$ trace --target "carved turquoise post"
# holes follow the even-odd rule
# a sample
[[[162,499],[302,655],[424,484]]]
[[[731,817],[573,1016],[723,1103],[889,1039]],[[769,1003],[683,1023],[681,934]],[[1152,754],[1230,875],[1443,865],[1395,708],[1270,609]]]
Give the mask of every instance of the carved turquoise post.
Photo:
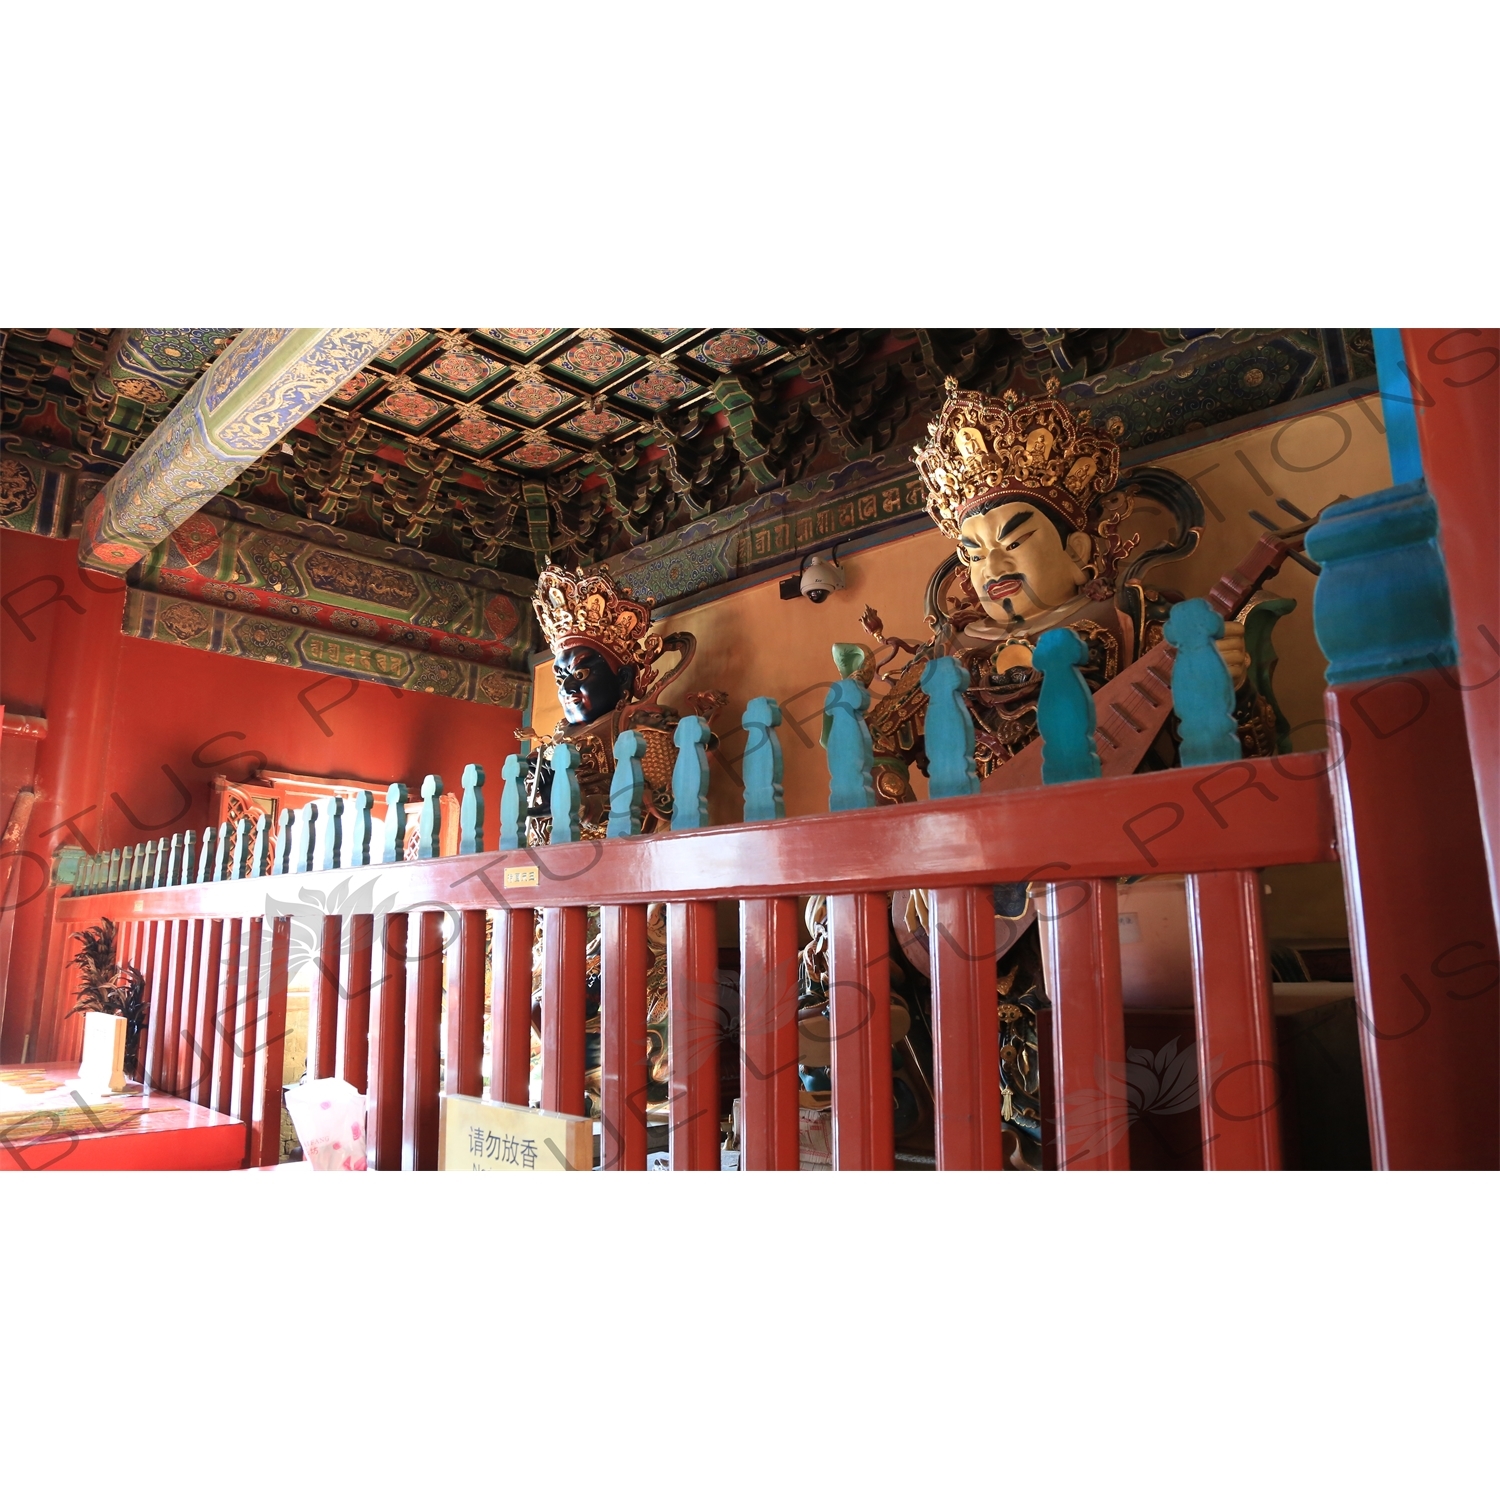
[[[934,799],[973,794],[981,789],[974,761],[975,738],[973,721],[962,696],[970,686],[970,673],[956,657],[941,655],[928,663],[921,676],[921,686],[929,700],[924,722],[924,741],[928,764],[929,796]]]
[[[245,877],[249,872],[246,867],[251,854],[251,825],[248,817],[242,817],[236,822],[233,855],[230,870],[230,878],[238,880]]]
[[[744,781],[744,821],[774,820],[785,817],[783,778],[783,755],[776,730],[782,719],[779,703],[772,697],[756,697],[747,704],[741,722],[749,737],[741,768]]]
[[[196,833],[190,829],[183,834],[182,857],[179,884],[184,885],[196,883],[198,866],[197,861],[198,850]]]
[[[503,851],[526,847],[524,788],[525,763],[519,754],[511,754],[505,759],[502,769],[502,792],[500,806],[499,848]]]
[[[354,794],[347,863],[351,867],[367,867],[370,863],[370,847],[373,829],[372,818],[373,794],[367,790],[360,790]]]
[[[174,834],[170,840],[168,852],[167,885],[173,887],[182,884],[182,835]]]
[[[610,809],[606,833],[608,837],[629,837],[640,833],[643,819],[642,809],[645,781],[640,762],[646,748],[643,736],[638,731],[626,729],[617,736],[613,749],[616,763],[610,789]]]
[[[169,858],[169,842],[164,835],[157,842],[152,885],[157,888],[165,887],[169,882],[170,867]]]
[[[1243,751],[1234,722],[1235,692],[1230,674],[1213,643],[1224,634],[1224,619],[1202,598],[1185,599],[1172,607],[1164,632],[1165,638],[1177,651],[1172,674],[1173,706],[1179,720],[1182,766],[1193,766],[1242,759]]]
[[[216,851],[213,878],[216,882],[228,878],[228,870],[232,854],[232,825],[226,820],[219,825],[217,833],[218,842]]]
[[[551,747],[550,758],[554,773],[550,806],[552,821],[550,843],[577,842],[580,832],[580,793],[576,771],[579,760],[578,752],[565,742]]]
[[[289,873],[293,867],[293,847],[296,816],[290,808],[282,808],[278,817],[279,832],[274,873],[280,874]]]
[[[433,773],[424,777],[421,790],[422,802],[419,818],[417,855],[419,859],[437,858],[440,854],[441,816],[440,798],[444,790],[442,778]]]
[[[825,700],[825,745],[830,778],[829,811],[844,811],[875,806],[876,800],[873,784],[873,743],[864,717],[871,699],[868,690],[854,678],[847,678],[831,685]]]
[[[708,724],[700,716],[692,715],[680,719],[674,734],[674,743],[678,750],[672,781],[673,808],[672,831],[702,828],[709,826],[708,809],[709,769],[706,746],[711,734]]]
[[[218,847],[216,830],[211,826],[207,826],[204,831],[201,845],[197,879],[199,884],[210,883],[215,879],[215,863]]]
[[[299,874],[314,871],[318,835],[319,805],[317,801],[310,801],[300,809],[297,816],[294,870]]]
[[[485,784],[485,772],[478,763],[469,763],[463,768],[462,777],[463,792],[460,807],[460,835],[458,852],[463,855],[483,852],[484,799],[482,789]]]
[[[382,863],[400,862],[404,860],[406,820],[408,789],[404,783],[391,783],[388,788],[386,796],[387,807],[382,852]]]
[[[253,844],[251,854],[251,865],[250,874],[257,877],[268,874],[268,855],[269,821],[268,815],[263,812],[256,818]]]
[[[140,886],[144,889],[152,889],[155,884],[155,869],[157,846],[153,841],[147,841],[144,846],[144,856]]]
[[[341,797],[331,796],[322,800],[320,822],[322,826],[319,841],[319,855],[316,867],[321,870],[341,869],[342,857],[342,822],[343,802]]]
[[[1033,651],[1033,666],[1044,674],[1037,707],[1037,725],[1043,741],[1042,783],[1053,784],[1100,777],[1102,772],[1095,741],[1095,709],[1091,690],[1079,670],[1089,659],[1087,644],[1072,630],[1062,627],[1042,632]]]

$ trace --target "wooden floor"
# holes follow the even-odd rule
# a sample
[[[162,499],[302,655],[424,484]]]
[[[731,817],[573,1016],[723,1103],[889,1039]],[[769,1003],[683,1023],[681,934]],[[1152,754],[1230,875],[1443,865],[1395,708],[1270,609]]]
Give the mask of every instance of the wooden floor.
[[[233,1170],[244,1166],[247,1128],[234,1118],[162,1093],[146,1095],[139,1084],[128,1084],[121,1094],[102,1096],[78,1084],[76,1064],[0,1067],[0,1171],[66,1170]]]

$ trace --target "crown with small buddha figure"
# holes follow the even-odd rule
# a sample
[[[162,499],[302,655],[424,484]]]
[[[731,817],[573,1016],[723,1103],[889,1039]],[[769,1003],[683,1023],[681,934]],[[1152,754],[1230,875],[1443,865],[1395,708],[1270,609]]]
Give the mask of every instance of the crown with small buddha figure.
[[[548,566],[539,576],[532,604],[549,647],[556,653],[584,643],[599,651],[618,669],[631,664],[644,671],[663,651],[663,638],[651,632],[651,613],[655,599],[636,599],[630,587],[616,583],[604,567],[575,573],[558,566]]]
[[[965,518],[1009,499],[1032,498],[1078,531],[1092,531],[1097,523],[1094,505],[1117,484],[1119,446],[1088,425],[1088,410],[1072,411],[1057,395],[1059,383],[1054,376],[1047,381],[1047,396],[1022,402],[1013,390],[998,398],[960,389],[951,375],[944,381],[948,398],[937,420],[928,427],[930,443],[915,450],[914,459],[927,492],[927,509],[943,534],[957,541]]]

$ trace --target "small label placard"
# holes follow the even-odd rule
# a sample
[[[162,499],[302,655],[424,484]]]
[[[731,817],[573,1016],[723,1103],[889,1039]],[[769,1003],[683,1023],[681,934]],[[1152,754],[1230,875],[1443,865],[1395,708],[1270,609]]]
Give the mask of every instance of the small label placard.
[[[504,887],[508,889],[525,887],[532,888],[539,886],[539,868],[533,865],[507,867],[504,872]]]
[[[590,1119],[508,1105],[470,1096],[443,1096],[439,1149],[439,1171],[591,1171],[593,1164],[593,1133]]]

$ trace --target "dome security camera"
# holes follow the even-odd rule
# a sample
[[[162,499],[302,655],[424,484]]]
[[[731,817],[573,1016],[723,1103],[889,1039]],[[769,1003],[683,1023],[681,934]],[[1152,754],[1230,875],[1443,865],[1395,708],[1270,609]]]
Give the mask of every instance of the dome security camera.
[[[842,589],[845,584],[843,569],[830,559],[826,559],[819,554],[806,559],[800,577],[800,591],[811,603],[820,604],[826,600],[831,592]]]

